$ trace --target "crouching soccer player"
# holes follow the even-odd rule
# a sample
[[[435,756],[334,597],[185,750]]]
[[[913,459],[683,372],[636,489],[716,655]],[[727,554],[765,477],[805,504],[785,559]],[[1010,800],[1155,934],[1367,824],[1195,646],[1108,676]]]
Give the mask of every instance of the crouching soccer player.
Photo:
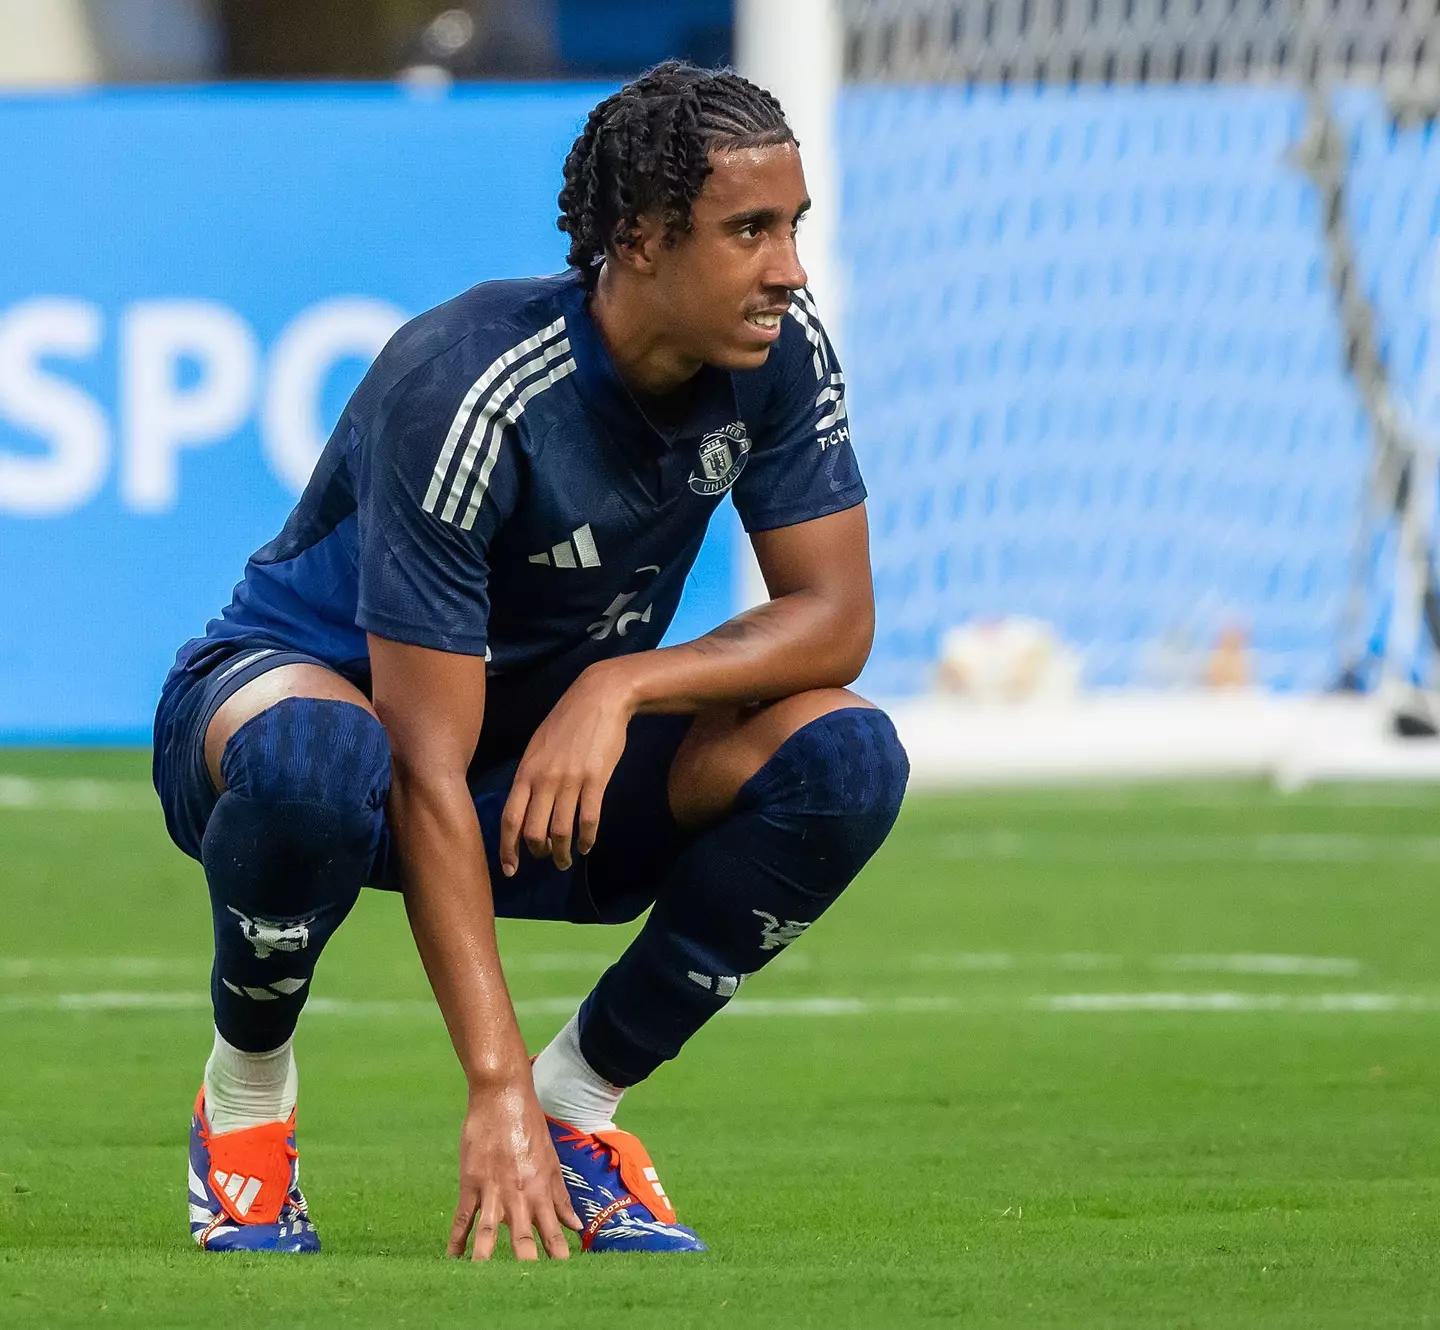
[[[774,98],[738,76],[666,64],[600,103],[569,154],[560,204],[571,269],[558,277],[486,283],[412,321],[391,340],[354,394],[283,532],[252,557],[224,615],[178,653],[156,716],[155,775],[172,837],[204,866],[213,909],[215,1041],[192,1117],[189,1182],[192,1236],[206,1250],[317,1251],[320,1243],[298,1183],[292,1038],[320,954],[366,885],[397,889],[469,1086],[450,1253],[489,1257],[503,1223],[518,1258],[569,1254],[562,1225],[581,1230],[584,1250],[704,1250],[678,1218],[641,1143],[613,1123],[623,1093],[680,1051],[742,984],[815,922],[881,844],[896,817],[909,768],[889,718],[847,690],[870,650],[873,610],[862,487],[849,441],[841,374],[806,290],[794,234],[808,203],[797,145]],[[650,909],[642,931],[531,1067],[496,956],[495,916],[615,923]],[[711,514],[728,491],[750,533],[771,599],[695,642],[659,649]]]

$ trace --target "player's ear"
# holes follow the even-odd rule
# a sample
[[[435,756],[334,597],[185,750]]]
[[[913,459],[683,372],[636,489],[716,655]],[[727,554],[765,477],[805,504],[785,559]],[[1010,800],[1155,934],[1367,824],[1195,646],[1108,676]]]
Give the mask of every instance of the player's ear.
[[[618,235],[613,250],[614,261],[627,267],[639,275],[651,275],[655,270],[656,261],[665,241],[665,229],[663,223],[652,214],[641,213],[628,235]]]

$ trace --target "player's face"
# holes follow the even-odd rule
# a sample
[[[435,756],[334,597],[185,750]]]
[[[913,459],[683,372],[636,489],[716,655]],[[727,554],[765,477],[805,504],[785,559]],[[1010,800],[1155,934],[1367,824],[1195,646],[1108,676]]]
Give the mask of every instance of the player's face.
[[[711,154],[712,171],[692,208],[692,230],[680,238],[657,265],[675,321],[674,336],[693,359],[733,371],[760,366],[778,337],[791,292],[805,285],[807,279],[796,250],[796,228],[809,203],[800,156],[795,143]]]

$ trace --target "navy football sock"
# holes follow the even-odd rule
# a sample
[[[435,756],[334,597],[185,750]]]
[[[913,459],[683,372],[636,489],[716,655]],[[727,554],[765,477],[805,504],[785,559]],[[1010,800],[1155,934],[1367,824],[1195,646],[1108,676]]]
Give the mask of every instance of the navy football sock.
[[[847,708],[826,715],[797,730],[742,788],[731,815],[693,840],[671,869],[644,928],[617,963],[604,974],[580,1011],[580,1050],[597,1074],[618,1086],[633,1085],[677,1053],[688,1038],[725,1005],[743,980],[776,956],[834,902],[884,840],[897,815],[910,767],[889,717],[874,708]]]
[[[293,1034],[320,951],[354,904],[369,875],[381,833],[390,777],[389,742],[381,724],[363,708],[345,701],[289,697],[246,722],[228,741],[221,761],[227,789],[215,805],[202,842],[202,859],[211,895],[215,950],[211,987],[217,1030],[234,1047],[255,1053],[276,1048]]]

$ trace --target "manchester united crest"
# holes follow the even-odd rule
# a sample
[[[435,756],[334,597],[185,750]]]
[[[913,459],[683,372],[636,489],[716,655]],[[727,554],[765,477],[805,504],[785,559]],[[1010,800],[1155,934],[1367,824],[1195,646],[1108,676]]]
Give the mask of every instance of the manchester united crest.
[[[699,470],[688,477],[689,487],[696,493],[709,496],[721,493],[730,487],[743,469],[751,446],[744,422],[737,421],[704,435],[699,448]]]

